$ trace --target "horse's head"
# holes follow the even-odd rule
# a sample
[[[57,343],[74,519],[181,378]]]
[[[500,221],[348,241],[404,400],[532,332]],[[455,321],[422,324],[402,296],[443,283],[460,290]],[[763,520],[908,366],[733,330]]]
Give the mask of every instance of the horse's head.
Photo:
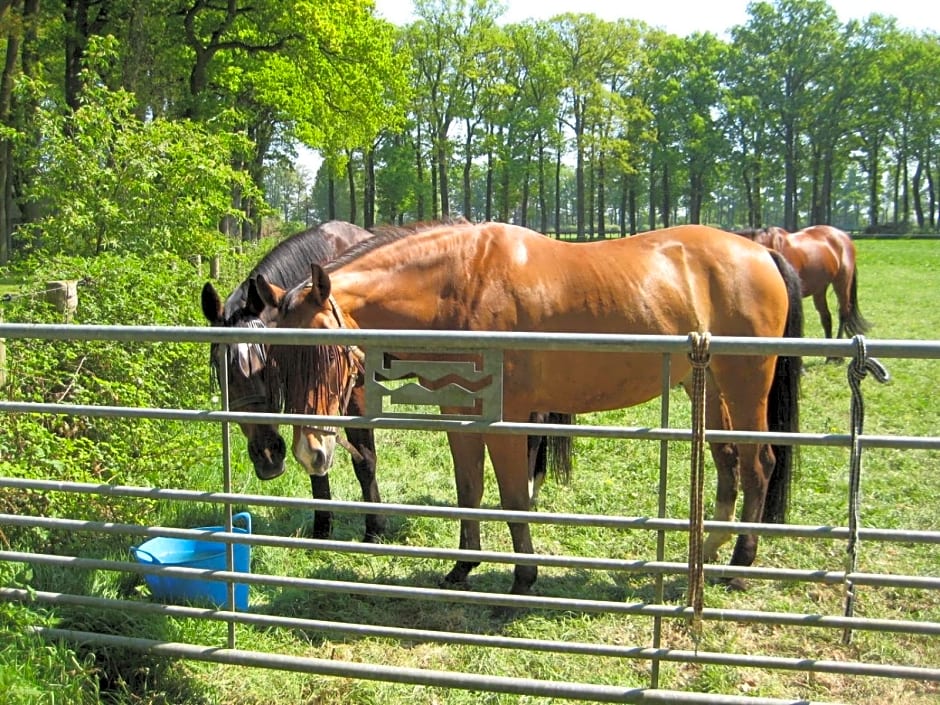
[[[359,381],[363,361],[362,352],[354,346],[328,345],[271,345],[270,358],[286,413],[331,416],[344,414],[355,386]],[[257,278],[257,290],[264,303],[273,314],[271,325],[282,328],[334,329],[348,327],[350,324],[331,296],[331,283],[328,275],[319,265],[313,264],[311,281],[285,291],[270,283],[262,275]],[[293,437],[294,458],[312,475],[324,475],[332,466],[337,431],[336,427],[295,425]]]
[[[213,344],[210,350],[210,362],[216,379],[219,383],[224,369],[227,376],[230,410],[249,413],[273,413],[281,410],[279,401],[269,388],[268,379],[269,374],[265,346],[255,343]],[[275,425],[238,423],[248,442],[248,451],[257,477],[262,480],[273,479],[282,474],[285,468],[286,446]],[[257,328],[266,326],[262,316],[264,308],[253,281],[249,284],[246,300],[227,317],[220,298],[211,283],[204,284],[201,300],[203,315],[212,326]]]

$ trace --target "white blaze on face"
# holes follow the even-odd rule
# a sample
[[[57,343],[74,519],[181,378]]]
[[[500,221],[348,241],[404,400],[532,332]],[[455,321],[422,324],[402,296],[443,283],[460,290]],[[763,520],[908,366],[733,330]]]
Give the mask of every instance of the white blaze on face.
[[[323,431],[319,429],[296,427],[294,440],[293,453],[296,461],[304,468],[308,475],[317,476],[325,476],[329,471],[332,465],[336,441],[336,434]]]

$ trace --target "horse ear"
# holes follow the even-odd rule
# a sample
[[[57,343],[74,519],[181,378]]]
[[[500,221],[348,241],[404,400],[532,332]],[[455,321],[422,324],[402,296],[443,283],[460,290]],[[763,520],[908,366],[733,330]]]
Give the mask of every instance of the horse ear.
[[[331,281],[329,275],[320,265],[313,263],[311,266],[311,282],[314,290],[318,293],[321,302],[327,301],[331,293]]]
[[[249,278],[244,307],[245,312],[256,317],[260,317],[261,312],[265,309],[265,303],[259,292],[256,278]]]
[[[201,303],[202,311],[204,316],[210,324],[215,325],[221,324],[224,320],[222,303],[218,294],[211,283],[207,282],[202,289],[201,298]]]
[[[249,300],[252,296],[251,291],[254,291],[263,307],[268,306],[272,308],[277,308],[286,291],[271,283],[262,275],[258,275],[257,278],[250,280],[253,286],[249,286]]]

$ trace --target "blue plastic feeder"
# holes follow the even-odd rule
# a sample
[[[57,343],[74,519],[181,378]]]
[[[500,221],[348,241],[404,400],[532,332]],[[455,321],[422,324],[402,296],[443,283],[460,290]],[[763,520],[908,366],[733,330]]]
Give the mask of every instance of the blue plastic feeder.
[[[165,537],[155,537],[130,550],[138,562],[143,564],[216,570],[228,570],[225,542]],[[160,600],[175,603],[207,603],[224,610],[228,604],[227,582],[153,574],[145,574],[145,580],[153,596]],[[250,573],[250,544],[232,543],[235,572]],[[235,608],[245,612],[248,608],[248,584],[236,583],[234,587]],[[243,520],[247,528],[233,527],[233,533],[251,534],[251,516],[247,511],[233,515],[233,523]],[[225,526],[199,527],[202,531],[225,531]]]

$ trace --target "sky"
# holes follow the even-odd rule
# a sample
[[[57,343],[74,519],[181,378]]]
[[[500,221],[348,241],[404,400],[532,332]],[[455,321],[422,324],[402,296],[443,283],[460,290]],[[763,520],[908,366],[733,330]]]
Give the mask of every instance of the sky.
[[[747,8],[750,0],[645,0],[641,3],[627,0],[502,0],[508,9],[500,20],[507,22],[517,22],[527,19],[544,19],[567,12],[592,13],[604,19],[610,20],[622,17],[640,20],[679,36],[685,36],[695,31],[709,31],[723,38],[732,26],[745,23],[748,19]],[[935,0],[827,0],[842,24],[851,19],[863,19],[874,13],[895,17],[899,27],[920,31],[940,32],[940,3]],[[375,0],[376,14],[397,25],[407,24],[414,19],[412,0]]]

